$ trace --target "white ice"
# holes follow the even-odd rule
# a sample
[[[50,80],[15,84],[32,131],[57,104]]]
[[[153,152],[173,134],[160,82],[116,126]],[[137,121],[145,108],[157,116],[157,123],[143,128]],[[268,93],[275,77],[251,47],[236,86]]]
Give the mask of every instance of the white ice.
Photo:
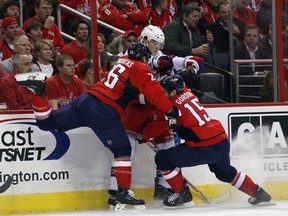
[[[167,216],[171,215],[175,216],[200,216],[198,215],[205,216],[288,216],[288,201],[275,201],[276,205],[268,206],[252,206],[247,203],[231,203],[213,204],[196,205],[195,207],[182,209],[167,210],[160,207],[156,207],[148,206],[146,210],[139,211],[133,210],[129,210],[122,212],[117,212],[109,210],[105,210],[99,211],[100,210],[88,211],[69,212],[63,213],[35,214],[34,216],[90,216],[94,215],[101,216],[160,216]]]

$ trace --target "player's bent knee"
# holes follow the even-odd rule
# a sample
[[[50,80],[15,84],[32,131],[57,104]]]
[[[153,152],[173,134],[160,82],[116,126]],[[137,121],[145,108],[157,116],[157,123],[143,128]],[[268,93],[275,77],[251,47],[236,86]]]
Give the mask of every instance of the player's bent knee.
[[[235,177],[237,173],[237,170],[233,167],[231,166],[230,170],[227,172],[218,171],[214,171],[215,175],[217,179],[223,182],[229,183],[232,182]]]
[[[175,168],[175,167],[170,164],[169,158],[166,150],[164,150],[157,152],[157,153],[155,157],[155,163],[158,169],[161,170],[171,170]]]
[[[131,156],[131,147],[132,146],[128,145],[126,147],[115,149],[111,149],[112,154],[113,152],[114,158],[116,158],[126,156]]]

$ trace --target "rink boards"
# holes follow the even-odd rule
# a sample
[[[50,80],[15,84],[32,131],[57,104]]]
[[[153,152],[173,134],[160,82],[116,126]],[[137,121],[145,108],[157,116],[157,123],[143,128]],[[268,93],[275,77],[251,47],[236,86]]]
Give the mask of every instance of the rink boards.
[[[54,130],[45,132],[40,130],[36,125],[33,113],[29,111],[22,112],[2,111],[0,117],[0,187],[5,181],[8,174],[13,176],[13,183],[4,193],[0,194],[0,215],[7,214],[25,214],[41,212],[69,211],[78,210],[101,209],[107,208],[110,168],[113,155],[101,143],[95,134],[88,128],[83,127],[64,133],[60,133]],[[264,187],[272,195],[274,200],[288,199],[287,191],[288,183],[288,104],[263,104],[255,107],[240,105],[229,106],[207,107],[210,117],[219,119],[223,124],[231,141],[231,162],[238,169],[250,175],[253,179]],[[133,179],[132,184],[137,196],[145,199],[148,204],[152,203],[155,171],[154,152],[145,145],[138,145],[133,162]],[[242,196],[246,200],[246,195],[242,195],[228,184],[222,184],[211,174],[206,166],[184,168],[183,174],[208,197],[215,197],[228,191],[232,192],[231,202]],[[195,194],[194,199],[196,203],[205,202]]]

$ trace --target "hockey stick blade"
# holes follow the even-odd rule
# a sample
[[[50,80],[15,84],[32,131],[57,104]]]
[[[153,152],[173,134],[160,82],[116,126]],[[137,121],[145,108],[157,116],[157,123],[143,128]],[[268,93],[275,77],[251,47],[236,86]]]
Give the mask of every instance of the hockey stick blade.
[[[12,178],[13,177],[9,175],[8,178],[5,183],[1,186],[0,187],[0,193],[2,193],[6,191],[11,185],[13,181]]]
[[[231,193],[229,192],[222,195],[218,197],[214,198],[209,198],[205,195],[196,187],[190,182],[186,179],[187,182],[190,187],[196,191],[196,193],[198,193],[206,202],[210,204],[214,204],[221,203],[225,201],[231,197]]]

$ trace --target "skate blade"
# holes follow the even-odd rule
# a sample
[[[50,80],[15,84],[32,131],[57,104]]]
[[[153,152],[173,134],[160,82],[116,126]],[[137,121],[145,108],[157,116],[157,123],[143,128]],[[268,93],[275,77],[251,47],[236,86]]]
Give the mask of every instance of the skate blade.
[[[180,205],[174,206],[165,206],[164,204],[164,209],[171,210],[175,209],[179,209],[190,208],[195,207],[195,203],[192,201],[190,202],[184,203]]]
[[[252,206],[272,206],[277,204],[272,200],[268,201],[270,202],[262,202],[255,205]]]
[[[40,80],[38,81],[45,80],[46,78],[46,74],[42,72],[27,72],[29,73],[24,73],[16,74],[15,77],[16,81],[20,81],[33,80]]]
[[[125,211],[123,212],[128,211],[139,211],[144,210],[146,209],[145,205],[137,205],[121,204],[116,204],[115,209],[115,211],[121,212]]]
[[[115,206],[113,205],[109,205],[109,210],[115,210]]]

